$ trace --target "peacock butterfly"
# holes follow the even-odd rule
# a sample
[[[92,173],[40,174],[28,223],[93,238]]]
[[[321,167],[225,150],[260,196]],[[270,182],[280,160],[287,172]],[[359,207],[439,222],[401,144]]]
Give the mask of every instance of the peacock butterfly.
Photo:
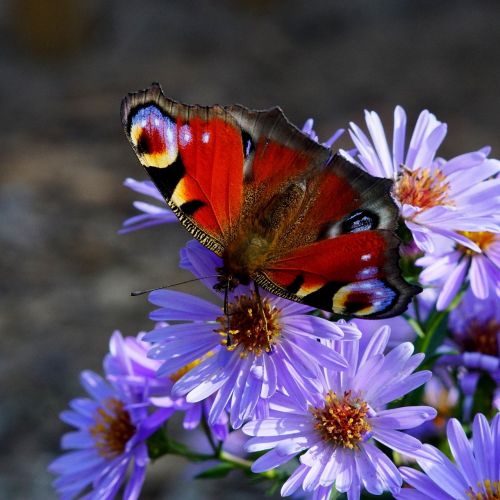
[[[206,107],[181,104],[165,97],[160,86],[154,83],[149,89],[129,94],[122,101],[121,115],[126,134],[140,161],[172,210],[189,232],[205,246],[221,257],[223,262],[216,288],[227,291],[251,282],[279,296],[341,315],[379,319],[401,314],[420,288],[409,284],[402,278],[399,268],[398,238],[394,234],[398,219],[398,209],[391,197],[392,181],[371,176],[339,155],[313,141],[291,124],[278,107],[265,111],[253,111],[239,105]]]

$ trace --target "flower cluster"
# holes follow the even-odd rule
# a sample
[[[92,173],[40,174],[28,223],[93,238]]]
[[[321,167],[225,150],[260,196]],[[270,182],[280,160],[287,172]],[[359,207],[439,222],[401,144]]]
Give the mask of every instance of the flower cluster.
[[[74,399],[60,418],[76,429],[63,436],[61,446],[66,452],[50,464],[49,470],[57,476],[53,484],[61,498],[138,498],[151,460],[170,453],[210,464],[201,477],[217,477],[234,469],[244,469],[280,488],[283,496],[300,493],[317,500],[327,500],[343,493],[350,500],[388,492],[398,499],[500,499],[500,374],[500,162],[490,157],[489,146],[445,160],[436,155],[447,134],[447,126],[428,111],[422,111],[413,130],[408,132],[406,112],[399,106],[395,108],[392,144],[388,142],[381,120],[375,111],[364,113],[368,134],[353,122],[347,131],[354,148],[339,152],[372,175],[394,180],[392,195],[401,213],[402,267],[406,279],[425,285],[403,316],[384,320],[335,320],[311,307],[276,296],[252,283],[221,291],[217,285],[221,259],[194,239],[180,250],[180,265],[214,293],[211,301],[178,290],[162,289],[151,292],[151,330],[130,338],[114,332],[104,363],[104,377],[89,371],[82,372],[81,382],[89,397]],[[177,221],[152,182],[126,179],[125,186],[160,203],[133,202],[140,213],[124,221],[122,233]],[[202,429],[207,443],[203,453],[173,439],[168,420],[182,411],[184,430]],[[310,119],[301,131],[313,140],[319,141]],[[331,149],[344,130],[340,129],[322,144]],[[472,441],[466,436],[472,420]]]

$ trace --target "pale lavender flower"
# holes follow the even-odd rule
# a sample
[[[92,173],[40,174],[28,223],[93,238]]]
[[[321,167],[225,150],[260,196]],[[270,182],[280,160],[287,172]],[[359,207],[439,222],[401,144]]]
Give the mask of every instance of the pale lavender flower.
[[[439,311],[447,308],[463,286],[470,283],[471,290],[477,298],[482,299],[492,296],[500,297],[500,233],[482,232],[463,232],[465,236],[476,244],[478,250],[476,251],[459,244],[455,244],[441,240],[440,245],[436,252],[417,259],[416,264],[424,268],[419,277],[421,283],[434,285],[440,290],[436,306]]]
[[[370,337],[366,347],[361,348],[359,340],[352,342],[323,341],[332,351],[342,355],[348,360],[348,368],[344,373],[321,369],[317,390],[308,392],[300,400],[291,395],[277,394],[270,404],[269,417],[248,422],[243,428],[244,432],[254,437],[247,442],[246,451],[257,452],[271,448],[269,452],[257,459],[252,466],[253,472],[261,472],[280,466],[299,454],[300,464],[283,486],[281,492],[283,496],[290,495],[301,486],[304,491],[312,493],[314,499],[328,500],[333,486],[340,492],[347,492],[349,500],[359,499],[362,487],[376,495],[388,490],[393,494],[398,492],[402,483],[401,475],[391,460],[375,445],[374,440],[403,454],[412,455],[420,449],[421,442],[400,430],[414,428],[437,415],[432,407],[421,406],[386,409],[386,405],[425,383],[432,376],[429,371],[413,372],[423,360],[423,354],[412,355],[414,347],[409,343],[403,343],[385,355],[383,354],[390,336],[389,327],[382,327]],[[342,323],[341,328],[352,325]]]
[[[122,355],[115,353],[117,357],[112,362],[114,374],[125,375],[132,384],[127,384],[123,378],[116,384],[107,382],[93,371],[84,371],[81,375],[81,383],[91,398],[77,398],[70,402],[70,410],[61,413],[61,420],[75,427],[76,431],[69,432],[63,436],[61,444],[66,453],[51,463],[49,467],[49,471],[60,476],[53,483],[61,499],[71,499],[83,495],[87,498],[105,500],[114,498],[126,482],[123,497],[129,500],[137,499],[140,493],[149,461],[146,441],[163,423],[172,413],[162,409],[154,411],[149,402],[150,387],[155,384],[139,370],[135,370],[135,363]],[[112,348],[120,343],[116,332],[111,343]]]
[[[173,396],[186,396],[186,400],[191,403],[202,401],[214,394],[215,398],[210,410],[208,422],[212,424],[227,407],[230,412],[231,426],[238,428],[264,406],[266,402],[280,387],[299,398],[316,384],[315,366],[321,364],[332,370],[342,370],[347,366],[344,358],[318,342],[316,338],[358,338],[358,332],[348,328],[343,330],[331,322],[308,314],[312,308],[277,297],[264,290],[260,292],[261,304],[251,287],[239,286],[236,292],[230,292],[228,299],[229,316],[225,316],[221,306],[191,295],[175,291],[161,290],[150,293],[150,301],[161,307],[150,315],[154,321],[181,321],[182,323],[155,329],[144,338],[154,344],[148,356],[165,362],[158,371],[159,376],[170,375],[189,363],[198,363],[176,382],[173,389]],[[181,266],[190,270],[198,277],[210,277],[202,280],[220,297],[212,288],[218,279],[216,269],[222,265],[221,259],[196,241],[191,241],[182,251]]]
[[[447,426],[448,441],[455,463],[449,460],[441,451],[430,445],[424,445],[416,458],[418,465],[423,469],[424,473],[408,467],[401,467],[401,475],[411,488],[403,488],[395,497],[399,500],[492,500],[500,498],[500,415],[496,414],[490,425],[484,415],[476,414],[472,429],[472,440],[468,439],[460,423],[455,419],[450,419]]]
[[[148,202],[138,201],[133,202],[133,206],[142,213],[126,219],[118,233],[122,234],[163,224],[174,222],[178,220],[174,213],[169,209],[164,199],[152,181],[148,180],[144,181],[138,181],[127,177],[124,183],[125,186],[140,194],[148,196],[160,202],[160,206]],[[319,142],[319,138],[313,128],[314,123],[314,119],[308,119],[302,128],[302,132],[315,142]],[[338,129],[329,139],[321,144],[330,149],[344,132],[344,129]]]
[[[395,180],[394,196],[400,207],[401,213],[418,247],[427,252],[434,251],[434,236],[443,236],[474,250],[480,249],[460,231],[499,231],[499,212],[498,207],[500,188],[499,179],[492,179],[500,170],[500,161],[486,158],[491,150],[487,147],[446,160],[436,158],[437,150],[446,136],[447,126],[427,110],[421,111],[407,147],[405,143],[407,118],[403,107],[397,106],[394,112],[394,123],[392,151],[389,147],[382,123],[377,113],[365,111],[365,119],[370,138],[354,123],[350,124],[350,135],[359,152],[358,157],[360,166],[374,176],[389,178]]]
[[[438,364],[444,366],[458,368],[458,378],[464,397],[463,407],[464,419],[469,420],[475,392],[481,375],[487,373],[496,381],[500,374],[500,302],[495,298],[491,297],[485,300],[478,300],[469,290],[457,308],[450,313],[449,328],[452,337],[446,344],[447,352],[439,359]]]

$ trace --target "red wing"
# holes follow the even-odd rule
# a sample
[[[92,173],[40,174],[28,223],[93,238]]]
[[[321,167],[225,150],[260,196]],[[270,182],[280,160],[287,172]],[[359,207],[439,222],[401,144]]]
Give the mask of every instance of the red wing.
[[[409,299],[420,290],[408,284],[402,279],[398,265],[398,239],[387,230],[368,230],[341,235],[335,238],[322,240],[295,250],[269,265],[261,279],[255,279],[266,288],[270,288],[269,283],[264,284],[266,277],[274,285],[292,294],[291,298],[320,309],[327,310],[342,315],[378,318],[393,316],[405,310]],[[280,295],[279,291],[270,290]]]
[[[225,237],[237,224],[242,204],[244,155],[241,129],[229,113],[222,107],[187,106],[165,98],[159,86],[154,85],[147,90],[127,95],[122,104],[122,121],[127,135],[140,161],[169,205],[189,231],[204,244],[218,254],[222,254]]]

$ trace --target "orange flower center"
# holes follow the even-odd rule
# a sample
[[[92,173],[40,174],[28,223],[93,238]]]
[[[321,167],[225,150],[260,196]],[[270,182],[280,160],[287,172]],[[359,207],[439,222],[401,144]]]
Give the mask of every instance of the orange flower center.
[[[470,500],[500,500],[500,485],[499,481],[495,481],[485,480],[482,484],[478,483],[479,492],[474,492],[471,486],[465,493]]]
[[[221,343],[226,346],[228,350],[232,351],[242,346],[243,350],[240,356],[244,357],[252,352],[259,356],[265,352],[271,352],[278,341],[281,331],[279,320],[281,310],[274,308],[266,298],[259,300],[255,293],[250,296],[240,296],[232,303],[228,305],[228,316],[220,316],[217,320],[223,327],[216,331],[225,338]]]
[[[367,421],[366,416],[368,412],[368,404],[359,398],[352,397],[350,390],[345,392],[342,398],[338,398],[336,393],[330,390],[327,394],[325,400],[325,405],[321,408],[309,408],[315,419],[314,427],[321,435],[323,440],[332,444],[346,448],[353,449],[357,449],[365,434],[371,430],[371,427]]]
[[[398,179],[395,186],[395,193],[401,203],[411,205],[422,210],[428,209],[432,207],[445,205],[452,206],[454,202],[448,198],[449,184],[444,174],[439,169],[421,168],[413,171],[403,166],[403,170]]]
[[[459,233],[466,237],[478,245],[483,252],[488,249],[491,244],[495,241],[495,233],[488,232],[484,231],[482,232],[460,231]],[[474,255],[478,253],[468,248],[461,245],[457,245],[457,248],[467,255]]]
[[[94,439],[100,455],[108,459],[112,459],[124,452],[126,444],[134,434],[136,429],[132,423],[129,412],[125,409],[123,403],[119,400],[115,398],[111,398],[101,407],[98,410],[95,417],[95,424],[89,429],[90,433]]]
[[[498,356],[498,335],[500,332],[500,325],[496,319],[494,317],[481,321],[476,319],[470,320],[467,324],[464,338],[462,342],[462,348],[468,352],[480,352],[480,353],[494,356]]]

